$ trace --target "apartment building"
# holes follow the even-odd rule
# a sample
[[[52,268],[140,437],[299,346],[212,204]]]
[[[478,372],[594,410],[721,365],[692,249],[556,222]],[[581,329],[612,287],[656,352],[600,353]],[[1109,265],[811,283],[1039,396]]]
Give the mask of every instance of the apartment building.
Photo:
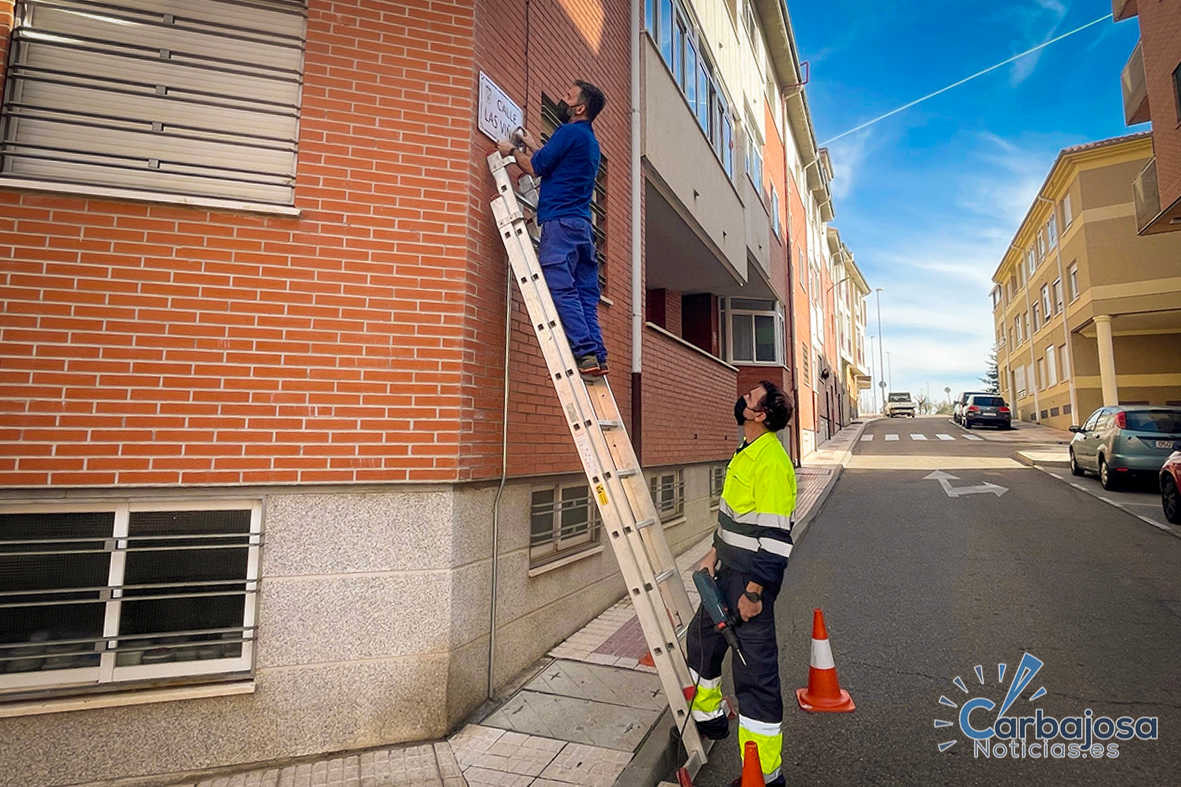
[[[1062,149],[994,275],[992,297],[1000,385],[1017,418],[1063,429],[1078,423],[1098,406],[1116,404],[1171,404],[1181,401],[1181,355],[1176,352],[1181,335],[1181,235],[1137,235],[1134,200],[1125,185],[1153,155],[1150,134],[1144,133]]]
[[[1181,231],[1181,0],[1113,0],[1113,18],[1116,22],[1138,16],[1141,35],[1121,73],[1121,83],[1126,124],[1131,125],[1152,121],[1153,155],[1133,180],[1137,230],[1142,234]]]
[[[794,248],[805,271],[820,258],[831,168],[815,149],[791,27],[781,2],[644,2],[639,40],[631,39],[631,1],[549,4],[461,0],[445,5],[322,0],[190,0],[115,0],[100,7],[78,0],[0,0],[0,46],[5,47],[0,172],[0,273],[0,575],[0,664],[0,735],[13,744],[4,765],[14,783],[50,785],[163,774],[442,736],[503,683],[621,596],[622,587],[520,300],[507,286],[504,253],[487,205],[494,186],[484,164],[500,125],[521,122],[545,136],[556,125],[555,101],[575,77],[598,83],[609,102],[594,127],[604,155],[592,210],[604,289],[600,309],[620,410],[629,423],[674,552],[696,542],[714,526],[724,467],[738,440],[731,409],[737,393],[768,377],[796,391],[793,354],[815,346],[790,331],[812,317],[792,300]],[[631,78],[639,79],[640,150],[633,169]],[[102,756],[61,757],[82,742]]]
[[[841,424],[847,424],[859,415],[861,392],[871,390],[871,382],[865,347],[867,310],[866,303],[870,290],[850,251],[840,238],[838,229],[830,227],[828,231],[829,244],[832,255],[836,311],[835,315],[840,374],[839,385]]]

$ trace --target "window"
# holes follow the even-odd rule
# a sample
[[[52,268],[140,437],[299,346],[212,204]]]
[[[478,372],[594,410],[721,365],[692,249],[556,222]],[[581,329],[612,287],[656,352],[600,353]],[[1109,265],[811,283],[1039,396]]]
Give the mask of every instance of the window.
[[[1044,312],[1047,319],[1053,314],[1052,302],[1050,296],[1050,288],[1048,284],[1042,286],[1041,293]]]
[[[1046,239],[1047,249],[1053,249],[1057,242],[1057,220],[1055,215],[1051,214],[1046,226]]]
[[[1022,316],[1023,316],[1023,336],[1028,338],[1031,334],[1030,327],[1029,313],[1025,312]]]
[[[682,515],[684,510],[684,487],[681,470],[671,470],[654,473],[649,480],[652,498],[660,515],[661,522],[667,522]]]
[[[599,541],[600,519],[598,509],[589,496],[589,488],[586,484],[567,483],[533,491],[531,502],[530,537],[530,563],[535,566],[591,548]]]
[[[672,63],[674,43],[673,38],[673,15],[672,0],[659,0],[659,11],[656,28],[657,32],[657,44],[666,63]]]
[[[608,160],[605,153],[600,153],[600,161],[590,205],[591,215],[592,235],[595,243],[598,266],[598,276],[601,291],[606,292],[608,276],[607,258],[606,249],[608,216],[607,209],[607,180]],[[542,125],[540,140],[543,144],[549,139],[559,124],[556,104],[543,92],[541,98],[541,111]]]
[[[1057,384],[1058,380],[1057,370],[1056,347],[1052,345],[1046,348],[1045,353],[1045,361],[1048,378],[1046,383],[1047,387],[1051,387]]]
[[[221,503],[204,502],[200,511],[181,505],[140,504],[80,505],[54,510],[41,507],[7,507],[0,511],[0,654],[5,657],[6,670],[0,674],[0,692],[88,688],[108,684],[189,680],[196,676],[249,672],[252,667],[261,534],[261,505],[251,500]]]
[[[1014,331],[1017,343],[1021,343],[1022,339],[1021,321],[1019,316],[1014,318]]]
[[[1071,265],[1068,271],[1069,275],[1070,291],[1070,298],[1072,302],[1079,297],[1079,289],[1077,273],[1077,263]]]
[[[1018,397],[1023,397],[1026,393],[1026,387],[1024,367],[1020,366],[1013,370],[1014,382],[1014,387]]]
[[[1053,289],[1055,308],[1055,313],[1061,312],[1063,308],[1063,296],[1061,279],[1057,279],[1053,284]]]
[[[1070,226],[1073,219],[1071,197],[1067,192],[1062,201],[1063,225],[1064,230]]]
[[[999,286],[992,288],[991,295],[992,303],[994,310],[1000,305],[1001,301],[1001,292]]]
[[[1181,123],[1181,64],[1179,64],[1172,72],[1175,106],[1179,123]]]
[[[774,182],[770,184],[770,207],[772,218],[773,229],[777,237],[782,240],[783,235],[780,214],[779,196],[775,187]]]
[[[1040,327],[1039,311],[1040,305],[1037,301],[1032,304],[1032,328],[1035,333]]]
[[[226,3],[192,0],[181,5],[167,0],[137,0],[133,3],[50,3],[39,0],[22,0],[16,4],[2,124],[0,178],[32,179],[86,187],[120,188],[162,194],[292,206],[306,13],[303,4],[276,0],[234,5],[228,22]]]
[[[1028,275],[1032,275],[1035,272],[1037,263],[1037,257],[1035,249],[1033,247],[1027,251],[1027,269]]]
[[[748,120],[746,171],[749,175],[756,189],[756,193],[761,196],[763,192],[763,175],[762,142],[755,133],[755,126]]]
[[[781,365],[784,345],[784,321],[782,305],[772,300],[759,300],[740,298],[727,298],[725,307],[728,321],[730,345],[727,360],[734,363],[764,363]]]
[[[1061,345],[1058,347],[1058,351],[1061,361],[1060,366],[1062,379],[1066,380],[1070,378],[1070,369],[1069,356],[1066,345]]]
[[[726,471],[727,467],[727,463],[717,463],[710,466],[710,493],[711,505],[716,506],[719,504],[724,485]]]

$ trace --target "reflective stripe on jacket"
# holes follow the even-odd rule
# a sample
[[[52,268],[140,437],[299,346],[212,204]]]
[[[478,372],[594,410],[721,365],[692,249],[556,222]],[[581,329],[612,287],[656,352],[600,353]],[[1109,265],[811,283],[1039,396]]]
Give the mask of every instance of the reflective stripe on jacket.
[[[796,500],[796,479],[792,463],[775,433],[767,432],[739,450],[728,464],[718,515],[719,527],[715,534],[714,543],[722,564],[748,575],[750,579],[764,586],[778,587],[792,549],[791,516]]]

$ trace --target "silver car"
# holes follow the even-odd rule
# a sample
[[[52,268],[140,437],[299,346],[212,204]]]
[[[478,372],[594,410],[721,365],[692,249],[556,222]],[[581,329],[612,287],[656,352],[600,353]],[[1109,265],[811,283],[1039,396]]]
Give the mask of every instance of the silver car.
[[[1080,476],[1089,471],[1097,473],[1104,489],[1115,489],[1125,480],[1135,475],[1150,474],[1155,477],[1173,450],[1174,443],[1181,438],[1181,406],[1124,405],[1100,407],[1080,426],[1071,426],[1070,431],[1075,433],[1069,447],[1070,467],[1073,474]]]

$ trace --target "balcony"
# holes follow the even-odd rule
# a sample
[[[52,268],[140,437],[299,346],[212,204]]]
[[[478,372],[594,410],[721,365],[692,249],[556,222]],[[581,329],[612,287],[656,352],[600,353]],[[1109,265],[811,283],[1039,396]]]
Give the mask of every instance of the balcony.
[[[1138,15],[1137,4],[1137,0],[1113,0],[1112,4],[1113,10],[1113,19],[1118,22],[1132,17]]]
[[[1150,111],[1146,83],[1146,78],[1143,59],[1142,44],[1138,42],[1124,68],[1121,75],[1121,83],[1126,124],[1131,125],[1150,121]]]
[[[1181,231],[1181,196],[1169,206],[1162,209],[1158,179],[1156,158],[1152,158],[1133,182],[1133,190],[1136,222],[1138,233],[1142,235]]]

